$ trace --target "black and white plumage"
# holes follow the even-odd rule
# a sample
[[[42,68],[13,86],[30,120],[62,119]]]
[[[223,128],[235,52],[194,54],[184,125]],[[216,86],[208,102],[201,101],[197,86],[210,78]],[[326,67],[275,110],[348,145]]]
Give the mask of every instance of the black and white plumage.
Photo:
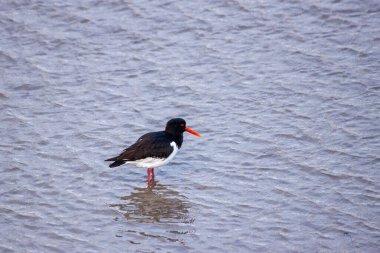
[[[117,156],[106,160],[107,161],[113,161],[108,167],[115,167],[124,164],[130,164],[138,167],[151,168],[162,166],[166,164],[173,159],[182,145],[183,139],[183,132],[186,131],[200,137],[200,135],[186,126],[186,121],[180,118],[175,118],[168,121],[164,131],[154,132],[148,133],[142,136],[132,145],[127,148]]]

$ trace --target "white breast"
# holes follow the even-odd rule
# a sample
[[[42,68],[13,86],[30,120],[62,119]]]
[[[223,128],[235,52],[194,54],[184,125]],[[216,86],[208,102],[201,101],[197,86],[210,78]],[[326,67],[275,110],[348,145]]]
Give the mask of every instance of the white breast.
[[[177,145],[174,141],[169,144],[173,147],[173,150],[171,154],[166,158],[159,158],[149,157],[142,159],[134,161],[128,161],[125,163],[130,164],[138,167],[149,168],[154,168],[159,167],[165,165],[171,161],[177,153],[178,151],[178,147]]]

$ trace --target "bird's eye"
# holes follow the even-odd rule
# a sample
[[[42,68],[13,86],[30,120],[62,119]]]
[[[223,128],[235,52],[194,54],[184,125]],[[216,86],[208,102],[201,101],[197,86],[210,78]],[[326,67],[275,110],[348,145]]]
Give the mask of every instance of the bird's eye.
[[[180,124],[181,127],[185,126],[183,125],[185,124]]]

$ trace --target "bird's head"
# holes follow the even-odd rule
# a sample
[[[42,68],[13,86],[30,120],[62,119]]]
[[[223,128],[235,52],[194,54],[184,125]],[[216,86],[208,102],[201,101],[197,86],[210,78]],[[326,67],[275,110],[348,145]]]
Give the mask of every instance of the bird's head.
[[[201,137],[201,135],[195,131],[186,126],[186,122],[184,119],[180,118],[174,118],[170,120],[167,123],[165,131],[175,136],[183,134],[183,132],[187,131],[188,132],[196,136]]]

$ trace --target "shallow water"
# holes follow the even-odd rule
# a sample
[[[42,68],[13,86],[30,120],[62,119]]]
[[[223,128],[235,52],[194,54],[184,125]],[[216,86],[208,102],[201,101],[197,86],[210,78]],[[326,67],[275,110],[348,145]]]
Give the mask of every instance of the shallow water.
[[[29,1],[0,2],[0,139],[0,172],[0,252],[379,252],[380,246],[380,75],[380,4],[376,1],[177,1]],[[203,138],[186,135],[184,144],[173,162],[156,170],[156,186],[146,188],[146,170],[125,166],[111,170],[103,160],[118,153],[147,131],[160,131],[171,117],[184,117],[189,126],[202,134]]]

